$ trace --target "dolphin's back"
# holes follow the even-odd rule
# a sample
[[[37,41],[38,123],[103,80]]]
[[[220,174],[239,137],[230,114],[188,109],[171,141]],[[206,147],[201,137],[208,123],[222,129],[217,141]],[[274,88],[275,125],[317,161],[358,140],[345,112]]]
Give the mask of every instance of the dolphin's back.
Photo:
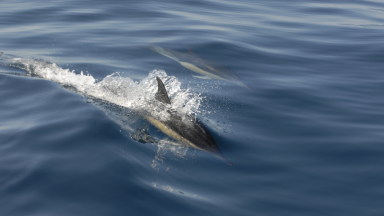
[[[156,46],[146,46],[146,48],[158,53],[174,60],[179,62],[179,57],[178,59],[179,52],[163,48]]]
[[[214,139],[206,127],[196,118],[189,115],[179,113],[171,110],[166,110],[171,116],[165,120],[161,121],[149,116],[146,117],[148,121],[158,128],[163,132],[169,136],[191,147],[214,154],[216,156],[225,161],[229,164],[232,165],[230,161],[224,157],[217,145]],[[158,89],[158,93],[156,97],[157,100],[164,103],[170,102],[165,88],[163,83],[159,77],[157,77]]]
[[[177,112],[171,114],[170,120],[164,122],[165,125],[173,130],[190,142],[192,142],[187,144],[191,144],[196,148],[204,151],[211,152],[215,152],[220,151],[216,144],[214,139],[207,129],[199,120],[187,115],[180,116]]]

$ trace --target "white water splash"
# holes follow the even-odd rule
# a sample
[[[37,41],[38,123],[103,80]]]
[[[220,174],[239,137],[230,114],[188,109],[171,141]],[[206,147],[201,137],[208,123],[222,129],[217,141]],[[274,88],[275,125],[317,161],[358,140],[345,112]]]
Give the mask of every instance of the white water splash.
[[[61,84],[66,87],[91,99],[93,103],[109,115],[115,122],[119,124],[131,134],[135,134],[137,130],[125,124],[131,121],[127,115],[121,116],[121,113],[115,113],[112,107],[104,107],[105,102],[117,105],[116,107],[125,107],[133,111],[150,113],[154,117],[163,120],[170,116],[167,110],[171,109],[180,113],[185,113],[190,115],[194,115],[200,112],[199,108],[203,98],[198,94],[192,93],[187,89],[182,89],[181,84],[175,76],[168,76],[164,70],[153,70],[143,79],[139,82],[135,82],[129,77],[123,77],[117,72],[110,75],[99,81],[89,74],[77,73],[68,69],[64,69],[56,64],[41,60],[22,58],[15,58],[3,55],[0,59],[0,64],[19,68],[27,71],[29,75],[32,75]],[[177,157],[183,158],[188,150],[188,148],[183,146],[174,146],[178,144],[167,139],[156,139],[158,150],[156,155],[152,162],[152,168],[158,170],[164,163],[163,157],[167,152],[171,152]],[[161,103],[154,98],[158,90],[156,77],[160,77],[163,82],[171,100],[171,105]],[[100,100],[104,102],[98,102],[94,99]]]
[[[154,99],[157,92],[157,83],[156,78],[157,76],[161,78],[171,99],[171,105],[167,105],[169,109],[172,109],[178,112],[186,113],[192,115],[199,113],[199,108],[202,98],[201,96],[181,88],[181,83],[173,76],[168,76],[164,70],[154,70],[150,72],[148,76],[139,82],[135,82],[129,77],[123,77],[117,72],[106,77],[102,80],[98,81],[89,74],[85,75],[82,71],[79,75],[68,69],[63,69],[56,64],[41,60],[21,58],[9,58],[5,60],[7,65],[20,68],[27,71],[30,74],[68,86],[75,88],[77,92],[86,96],[91,96],[121,106],[136,110],[149,112],[154,116],[161,119],[166,118],[168,114],[165,109],[159,109],[159,103]]]

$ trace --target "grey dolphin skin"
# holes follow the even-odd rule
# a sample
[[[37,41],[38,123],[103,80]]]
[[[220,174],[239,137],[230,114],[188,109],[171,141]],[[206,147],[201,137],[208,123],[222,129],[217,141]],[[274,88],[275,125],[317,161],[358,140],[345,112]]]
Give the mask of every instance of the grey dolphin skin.
[[[159,129],[164,133],[170,137],[190,147],[213,154],[214,155],[224,161],[229,165],[233,165],[231,161],[224,157],[217,145],[214,139],[207,129],[199,120],[194,117],[185,114],[181,114],[174,111],[168,110],[167,112],[171,115],[167,120],[159,120],[155,118],[150,115],[144,115],[145,120],[146,119],[153,125]],[[158,85],[158,93],[156,99],[161,102],[167,104],[171,104],[162,80],[158,77],[156,77]]]
[[[193,77],[204,79],[216,79],[228,81],[244,87],[250,89],[249,87],[245,85],[237,75],[232,71],[224,66],[219,64],[219,63],[207,60],[201,58],[190,49],[189,48],[187,53],[180,52],[155,46],[146,46],[146,48],[179,62],[181,65],[190,70],[203,75],[204,76],[195,76]]]

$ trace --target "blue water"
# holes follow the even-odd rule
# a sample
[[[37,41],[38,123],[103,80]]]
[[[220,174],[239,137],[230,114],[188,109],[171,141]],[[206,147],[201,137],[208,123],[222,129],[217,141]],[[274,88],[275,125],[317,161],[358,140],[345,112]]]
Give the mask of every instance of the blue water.
[[[0,215],[234,215],[384,215],[384,28],[384,2],[379,0],[363,1],[251,1],[247,0],[167,1],[18,1],[0,1],[0,87]],[[234,165],[230,166],[212,155],[192,148],[174,146],[166,142],[169,138],[132,111],[131,106],[153,96],[153,92],[146,92],[153,84],[144,85],[144,80],[151,80],[156,74],[169,81],[165,86],[173,91],[171,99],[190,103],[185,109],[203,120],[222,152]],[[149,44],[186,53],[188,47],[202,58],[217,62],[234,71],[251,90],[226,81],[193,78],[196,74],[171,59],[142,47]],[[157,140],[157,144],[141,143],[131,137],[134,132],[142,129]]]

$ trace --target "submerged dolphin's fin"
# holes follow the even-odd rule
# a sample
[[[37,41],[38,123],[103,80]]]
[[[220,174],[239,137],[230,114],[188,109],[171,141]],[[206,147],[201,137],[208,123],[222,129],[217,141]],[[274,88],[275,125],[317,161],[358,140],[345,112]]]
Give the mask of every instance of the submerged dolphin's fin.
[[[171,103],[166,90],[164,85],[162,81],[159,77],[156,77],[158,85],[158,92],[155,98],[159,101],[167,104],[171,104]]]
[[[193,74],[193,77],[200,79],[213,79],[209,76],[194,76]]]
[[[139,142],[144,144],[147,143],[155,143],[155,141],[148,133],[145,129],[141,129],[139,128],[138,130],[131,134],[130,133],[131,138]]]

